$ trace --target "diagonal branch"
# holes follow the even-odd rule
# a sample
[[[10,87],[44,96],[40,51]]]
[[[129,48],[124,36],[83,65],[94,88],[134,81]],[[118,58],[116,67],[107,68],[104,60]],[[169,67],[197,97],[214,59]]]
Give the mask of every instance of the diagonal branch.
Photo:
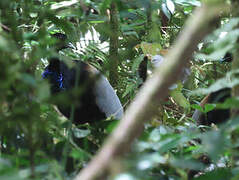
[[[218,20],[218,15],[222,8],[214,4],[209,7],[204,4],[201,8],[197,8],[195,12],[187,22],[185,27],[175,43],[173,48],[169,53],[164,64],[157,70],[152,78],[148,79],[135,99],[129,107],[120,123],[113,133],[109,136],[101,150],[98,153],[89,163],[87,167],[82,170],[76,177],[75,180],[83,180],[106,179],[107,171],[110,167],[114,159],[122,156],[130,150],[131,143],[140,135],[143,130],[143,125],[146,121],[151,119],[154,114],[156,108],[159,104],[159,100],[163,99],[168,93],[168,87],[177,80],[181,70],[192,57],[193,52],[197,49],[198,44],[207,34],[213,30]]]

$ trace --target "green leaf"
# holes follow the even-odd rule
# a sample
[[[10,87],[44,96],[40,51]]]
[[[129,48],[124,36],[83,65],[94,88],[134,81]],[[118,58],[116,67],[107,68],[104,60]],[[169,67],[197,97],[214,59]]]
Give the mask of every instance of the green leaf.
[[[239,72],[239,70],[233,70],[229,72],[228,72],[224,78],[219,79],[213,84],[207,88],[200,88],[191,92],[190,95],[202,95],[202,94],[206,95],[224,88],[230,88],[234,87],[234,86],[239,84],[239,79],[235,77]]]
[[[171,13],[168,8],[166,4],[167,3],[162,3],[161,8],[165,16],[169,19],[171,19]]]
[[[56,10],[64,7],[68,7],[73,5],[79,2],[76,0],[66,0],[68,1],[63,1],[56,3],[52,4],[51,7],[52,10]]]
[[[113,120],[109,122],[107,120],[108,124],[106,128],[106,132],[109,134],[114,130],[119,123],[121,121],[117,120]]]
[[[239,106],[239,99],[237,98],[228,98],[224,103],[220,103],[216,105],[217,108],[222,109],[223,109],[238,108]]]
[[[177,104],[185,109],[186,112],[189,112],[190,110],[190,104],[183,94],[182,94],[181,90],[175,89],[171,91],[170,94]]]
[[[138,70],[140,63],[143,61],[144,57],[145,56],[140,56],[136,58],[135,58],[132,65],[132,69],[131,67],[133,73],[136,73]]]
[[[32,76],[28,74],[25,73],[21,75],[21,77],[22,81],[31,86],[36,87],[37,84],[36,81],[33,76]]]
[[[45,100],[50,97],[50,88],[48,83],[47,82],[43,82],[38,85],[36,91],[37,91],[36,95],[37,94],[38,99],[40,102]]]
[[[201,6],[201,2],[198,0],[174,0],[175,3],[183,6]]]
[[[126,89],[123,94],[122,97],[124,97],[128,95],[129,93],[130,95],[130,92],[134,91],[136,87],[136,85],[132,83],[129,83],[126,88]]]
[[[231,180],[231,179],[233,176],[231,170],[228,168],[219,168],[212,171],[208,172],[206,172],[205,174],[198,176],[200,177],[193,178],[193,180]]]
[[[213,110],[214,108],[215,110],[216,105],[214,104],[205,104],[204,109],[204,113],[206,113]]]
[[[76,128],[72,129],[73,132],[75,137],[79,138],[83,138],[88,136],[91,132],[89,129],[83,129]]]
[[[192,107],[191,108],[199,110],[200,112],[204,112],[203,108],[199,105],[198,104],[194,104],[190,106]]]
[[[161,49],[162,49],[162,46],[158,43],[150,43],[142,42],[140,46],[145,56],[146,55],[153,55],[151,56],[159,54]]]
[[[171,19],[171,17],[175,10],[175,6],[173,1],[171,0],[164,0],[162,4],[161,3],[161,8],[163,12],[168,19]]]

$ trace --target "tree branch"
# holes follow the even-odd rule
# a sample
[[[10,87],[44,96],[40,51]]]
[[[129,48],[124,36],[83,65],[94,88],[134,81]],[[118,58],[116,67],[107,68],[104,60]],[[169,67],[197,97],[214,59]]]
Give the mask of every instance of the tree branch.
[[[119,28],[118,15],[117,6],[115,2],[111,2],[110,11],[110,23],[111,29],[110,38],[110,42],[109,47],[110,45],[109,54],[109,65],[110,69],[109,80],[111,84],[114,88],[117,86],[118,80],[118,72],[117,70],[119,62],[118,47],[119,49]]]
[[[195,12],[187,22],[185,27],[169,53],[164,64],[157,70],[152,78],[148,79],[143,87],[127,110],[124,117],[111,136],[109,136],[101,150],[98,153],[89,163],[87,167],[82,170],[76,177],[75,180],[83,180],[106,179],[108,169],[109,169],[112,164],[113,160],[123,156],[125,152],[129,152],[131,143],[142,133],[144,123],[152,118],[160,100],[167,96],[169,86],[176,81],[181,70],[184,66],[192,57],[193,52],[197,49],[198,43],[210,32],[214,29],[214,25],[217,21],[218,15],[222,8],[219,8],[215,3],[209,7],[204,5],[195,11]]]

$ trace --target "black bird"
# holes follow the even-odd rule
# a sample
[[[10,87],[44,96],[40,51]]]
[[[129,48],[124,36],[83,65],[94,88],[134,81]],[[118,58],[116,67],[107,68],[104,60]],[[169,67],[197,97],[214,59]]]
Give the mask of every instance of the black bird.
[[[212,124],[212,123],[217,124],[219,124],[227,121],[230,117],[230,110],[228,109],[215,109],[211,111],[205,114],[204,114],[198,110],[195,110],[192,117],[197,123],[199,125],[206,125],[208,126]],[[223,103],[226,99],[231,97],[231,89],[229,88],[224,88],[217,91],[213,92],[209,94],[201,101],[200,106],[203,107],[204,107],[205,104],[212,103]],[[229,63],[233,61],[233,57],[231,53],[229,52],[227,52],[224,57],[219,61],[221,62],[225,62]]]
[[[204,114],[198,110],[195,110],[192,117],[197,123],[199,125],[204,125],[209,126],[213,123],[215,124],[219,124],[225,122],[229,119],[230,115],[230,113],[229,109],[215,109],[211,111],[205,114]],[[204,105],[210,103],[223,103],[226,99],[231,97],[231,89],[229,88],[223,88],[223,89],[213,92],[208,95],[201,101],[200,106],[202,107],[206,106]]]
[[[212,123],[218,125],[227,121],[230,117],[230,110],[228,109],[218,109],[216,108],[211,111],[205,114],[198,110],[195,110],[192,117],[198,125],[210,126]],[[226,99],[231,97],[231,89],[229,88],[224,88],[217,91],[211,93],[204,97],[200,104],[201,108],[205,106],[205,104],[212,103],[221,103],[225,102]],[[206,166],[208,166],[212,163],[211,159],[208,155],[204,154],[197,159]],[[233,61],[232,53],[228,52],[227,52],[224,57],[219,61],[229,63]],[[194,179],[195,176],[201,174],[199,170],[195,170],[191,169],[188,173],[188,178],[189,180]],[[197,139],[198,143],[202,143],[201,139]]]
[[[42,74],[42,77],[49,80],[52,95],[58,95],[60,94],[64,96],[62,101],[58,98],[55,103],[57,107],[62,114],[68,118],[70,118],[72,109],[72,104],[74,104],[75,108],[73,116],[73,121],[76,125],[84,123],[91,123],[112,116],[116,119],[121,119],[123,115],[123,108],[117,95],[107,79],[97,70],[93,67],[79,60],[73,61],[73,66],[69,67],[62,61],[58,58],[51,58],[49,61],[49,65],[47,66]],[[56,38],[61,42],[62,41],[61,47],[57,46],[57,50],[61,50],[70,47],[65,43],[67,39],[66,35],[59,33],[52,35]]]
[[[88,122],[90,123],[99,120],[104,119],[108,117],[113,116],[117,119],[121,119],[123,115],[123,108],[118,97],[109,82],[101,73],[91,66],[81,61],[73,61],[74,66],[70,68],[62,61],[57,58],[51,58],[49,65],[45,69],[42,75],[44,79],[45,78],[49,80],[51,87],[51,92],[56,95],[62,93],[67,95],[64,100],[56,103],[59,110],[62,114],[68,118],[70,118],[71,112],[71,103],[68,102],[74,102],[75,106],[74,117],[73,121],[76,125]],[[73,90],[75,86],[80,93],[76,94]]]
[[[147,68],[148,58],[149,57],[145,56],[142,61],[139,65],[138,72],[139,77],[142,79],[142,84],[139,85],[140,88],[146,80],[147,78]]]

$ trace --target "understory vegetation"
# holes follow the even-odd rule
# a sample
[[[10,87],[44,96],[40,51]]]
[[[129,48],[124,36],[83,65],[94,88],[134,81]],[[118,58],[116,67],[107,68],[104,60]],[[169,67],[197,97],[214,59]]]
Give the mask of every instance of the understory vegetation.
[[[173,47],[188,18],[192,16],[195,9],[203,7],[203,3],[221,3],[220,0],[209,1],[191,0],[102,0],[72,0],[68,1],[54,0],[0,0],[0,180],[35,179],[55,180],[72,179],[84,168],[102,146],[105,140],[114,130],[121,121],[110,118],[76,126],[59,112],[54,104],[57,97],[51,94],[48,81],[41,77],[50,57],[55,56],[71,66],[70,60],[81,60],[93,66],[105,75],[115,90],[126,112],[126,110],[145,84],[139,72],[141,64],[146,60],[147,80],[155,74],[152,59],[156,54],[166,58],[169,53],[173,53]],[[128,145],[130,150],[112,163],[104,179],[121,180],[188,180],[192,179],[205,180],[239,180],[239,152],[238,147],[239,141],[238,84],[239,52],[238,48],[239,26],[238,2],[234,0],[228,0],[222,3],[225,8],[232,8],[228,11],[220,11],[217,22],[211,22],[215,29],[201,40],[188,63],[182,66],[189,68],[190,74],[184,83],[178,79],[173,90],[164,89],[168,96],[160,100],[160,105],[155,108],[154,117],[146,120],[143,132],[135,141]],[[211,124],[207,126],[199,123],[192,118],[194,111],[198,110],[204,114],[211,112],[217,108],[227,110],[231,113],[229,120],[221,124]],[[203,107],[199,104],[208,94],[226,88],[232,88],[232,96],[223,102],[215,103],[206,103]],[[52,36],[56,33],[61,33],[67,36],[64,42]],[[56,52],[62,43],[70,43],[72,47]],[[225,58],[233,59],[233,62],[226,61]],[[176,72],[171,72],[174,77]]]

